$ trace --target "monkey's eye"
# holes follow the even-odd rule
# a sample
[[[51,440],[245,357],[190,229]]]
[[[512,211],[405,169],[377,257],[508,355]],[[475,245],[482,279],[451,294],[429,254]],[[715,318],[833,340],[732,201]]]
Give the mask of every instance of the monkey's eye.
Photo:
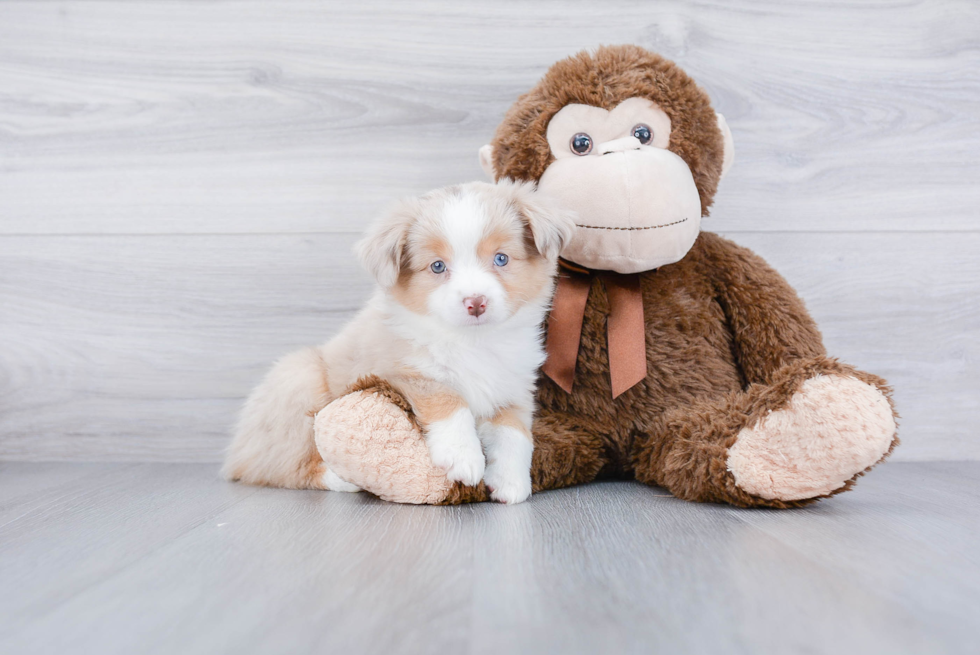
[[[632,128],[632,135],[639,140],[641,144],[646,145],[650,144],[653,137],[653,133],[649,126],[642,124],[638,124]]]
[[[505,266],[508,262],[509,258],[506,254],[502,253],[497,253],[494,258],[494,264],[501,267]]]
[[[446,266],[444,262],[440,260],[437,260],[430,265],[430,269],[431,269],[433,273],[440,274],[446,270]]]
[[[570,139],[570,148],[576,155],[586,155],[592,150],[593,146],[591,137],[585,133],[577,133]]]

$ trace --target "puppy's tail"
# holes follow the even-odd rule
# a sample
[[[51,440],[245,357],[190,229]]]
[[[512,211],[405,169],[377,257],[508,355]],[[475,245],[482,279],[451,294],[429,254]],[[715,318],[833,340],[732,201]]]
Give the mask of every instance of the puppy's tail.
[[[300,489],[326,489],[323,479],[326,469],[314,443],[313,416],[331,400],[327,383],[327,369],[320,351],[314,348],[292,353],[279,360],[246,401],[235,435],[227,451],[221,474],[227,480],[237,480],[248,484]]]

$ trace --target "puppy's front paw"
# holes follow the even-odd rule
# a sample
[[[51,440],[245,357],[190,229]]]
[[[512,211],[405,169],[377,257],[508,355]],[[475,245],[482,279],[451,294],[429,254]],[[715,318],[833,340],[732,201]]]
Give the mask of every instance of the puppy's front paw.
[[[429,447],[430,455],[434,464],[445,471],[447,479],[451,481],[459,481],[469,486],[476,486],[483,477],[485,469],[485,458],[480,448],[465,447],[461,444],[456,444],[446,439],[430,440]]]
[[[496,501],[507,504],[515,504],[523,502],[529,498],[532,492],[530,474],[527,470],[515,470],[511,467],[500,465],[495,462],[489,465],[486,470],[484,481],[491,493],[491,498]]]
[[[426,440],[433,464],[445,471],[448,480],[461,482],[469,486],[476,486],[484,476],[486,463],[480,442],[476,435],[472,419],[468,422],[455,417],[431,424],[427,431]]]

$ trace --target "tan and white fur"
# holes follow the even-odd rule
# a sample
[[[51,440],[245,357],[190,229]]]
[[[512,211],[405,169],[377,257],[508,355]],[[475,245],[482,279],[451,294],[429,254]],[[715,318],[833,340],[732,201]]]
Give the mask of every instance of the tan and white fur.
[[[374,226],[357,246],[358,257],[379,285],[364,309],[334,338],[322,346],[289,355],[277,363],[247,401],[222,472],[226,478],[270,486],[355,491],[359,488],[342,480],[321,459],[314,444],[313,416],[363,377],[374,376],[387,381],[406,397],[422,426],[433,463],[445,471],[449,480],[475,486],[483,479],[497,502],[518,503],[530,497],[531,427],[537,370],[544,360],[541,327],[552,296],[558,254],[574,228],[571,218],[536,196],[532,185],[503,181],[498,184],[472,183],[431,192],[423,197],[404,201]]]

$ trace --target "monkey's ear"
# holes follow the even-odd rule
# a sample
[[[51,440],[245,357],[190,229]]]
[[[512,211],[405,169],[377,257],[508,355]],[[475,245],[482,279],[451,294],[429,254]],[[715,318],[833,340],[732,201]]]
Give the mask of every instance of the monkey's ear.
[[[486,144],[479,149],[479,159],[481,167],[491,182],[495,182],[497,177],[493,165],[493,148],[491,144]]]
[[[354,245],[355,252],[362,266],[374,277],[378,284],[385,288],[390,288],[396,283],[402,268],[409,227],[414,221],[417,214],[416,202],[407,199],[397,204],[384,216],[370,226],[365,237]]]
[[[734,161],[734,147],[732,134],[723,115],[716,112],[717,121],[723,137],[724,145],[724,151],[721,176],[719,177],[724,177]]]
[[[532,182],[518,182],[505,178],[498,182],[498,186],[510,186],[513,200],[530,231],[536,248],[543,257],[552,262],[557,260],[565,243],[571,239],[575,228],[574,214],[561,208],[553,201],[536,192],[536,184]]]

